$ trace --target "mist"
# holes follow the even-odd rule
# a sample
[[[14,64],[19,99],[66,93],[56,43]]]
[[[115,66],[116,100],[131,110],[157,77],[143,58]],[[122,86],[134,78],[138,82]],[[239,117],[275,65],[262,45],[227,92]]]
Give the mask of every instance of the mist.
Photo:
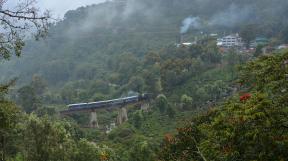
[[[80,8],[77,9],[78,11],[85,10],[85,17],[77,22],[78,26],[70,26],[66,31],[68,37],[75,38],[75,34],[82,34],[89,33],[92,31],[99,29],[103,29],[112,30],[116,32],[120,30],[124,31],[134,30],[136,25],[137,26],[141,25],[141,22],[146,23],[153,24],[153,23],[157,24],[157,20],[161,18],[165,18],[162,12],[159,10],[158,5],[154,5],[146,2],[131,0],[127,0],[127,2],[123,1],[115,2],[117,1],[107,1],[98,5],[103,6],[95,9],[94,5]],[[72,16],[75,11],[68,11],[64,17],[64,21]],[[198,26],[195,24],[189,24],[191,25]],[[125,28],[122,27],[125,26]]]
[[[253,12],[253,7],[251,6],[240,7],[234,4],[233,4],[226,10],[225,10],[222,12],[217,13],[209,19],[209,23],[207,23],[211,26],[219,26],[230,27],[234,27],[241,24],[245,22],[250,22],[254,20],[256,18],[252,17],[255,15],[255,12]]]

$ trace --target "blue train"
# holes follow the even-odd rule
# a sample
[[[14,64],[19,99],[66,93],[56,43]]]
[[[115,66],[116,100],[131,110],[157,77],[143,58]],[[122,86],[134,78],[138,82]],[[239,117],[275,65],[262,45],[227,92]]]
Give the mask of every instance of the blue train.
[[[114,107],[112,106],[122,105],[139,102],[140,101],[147,100],[151,98],[151,94],[140,94],[142,95],[128,97],[124,98],[122,98],[110,100],[96,102],[86,103],[72,104],[68,105],[69,110],[72,111],[84,110],[97,109],[108,107]]]

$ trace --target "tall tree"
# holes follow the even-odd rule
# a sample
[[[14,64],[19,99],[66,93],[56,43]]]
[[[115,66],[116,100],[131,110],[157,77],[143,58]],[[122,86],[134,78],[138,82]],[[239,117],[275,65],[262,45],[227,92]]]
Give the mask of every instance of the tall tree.
[[[24,43],[23,39],[27,37],[32,32],[36,39],[43,37],[47,33],[49,24],[49,20],[50,16],[48,11],[41,14],[35,6],[37,0],[20,0],[16,6],[11,8],[7,6],[7,0],[0,0],[0,26],[1,30],[0,43],[0,55],[3,59],[7,59],[13,54],[20,56]]]
[[[10,149],[12,145],[11,142],[14,139],[10,139],[16,135],[13,135],[13,131],[15,131],[15,127],[16,125],[19,112],[18,108],[12,103],[10,102],[4,101],[0,101],[0,161],[6,161],[7,157],[7,156],[9,153],[8,149]]]
[[[34,88],[29,85],[23,87],[18,90],[18,94],[17,101],[20,106],[21,104],[21,106],[25,112],[30,113],[38,109],[41,104],[41,102],[40,98],[36,93],[34,89]]]
[[[160,95],[156,98],[156,105],[159,109],[159,111],[163,114],[166,110],[168,107],[168,101],[165,95],[162,94]]]
[[[20,153],[24,155],[25,160],[34,161],[59,161],[57,160],[66,161],[72,161],[73,153],[75,149],[75,143],[72,139],[71,134],[64,128],[71,126],[59,121],[53,121],[47,118],[48,117],[39,118],[32,114],[32,115],[27,116],[26,121],[22,125],[22,139],[23,137],[22,144],[22,153]]]

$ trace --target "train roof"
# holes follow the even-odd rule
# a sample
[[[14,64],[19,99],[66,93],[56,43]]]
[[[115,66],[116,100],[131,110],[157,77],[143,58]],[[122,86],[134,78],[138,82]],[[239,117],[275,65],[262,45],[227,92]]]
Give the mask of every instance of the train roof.
[[[73,106],[82,105],[86,105],[88,103],[79,103],[77,104],[70,104],[67,106]]]
[[[84,103],[70,104],[69,103],[68,107],[82,105],[89,105],[93,104],[106,103],[117,101],[125,100],[130,99],[137,98],[140,96],[129,96],[131,97],[127,97],[115,99],[102,101],[94,102]]]
[[[128,97],[120,98],[117,99],[107,100],[107,102],[116,101],[129,99],[134,98],[138,98],[140,96],[132,96]]]
[[[86,104],[91,104],[102,103],[106,103],[108,101],[100,101],[96,102],[90,102]]]

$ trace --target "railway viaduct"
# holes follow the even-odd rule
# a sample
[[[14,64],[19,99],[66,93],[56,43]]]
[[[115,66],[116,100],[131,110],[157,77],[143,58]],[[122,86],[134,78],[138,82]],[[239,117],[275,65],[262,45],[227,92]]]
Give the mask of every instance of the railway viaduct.
[[[89,113],[90,117],[89,128],[99,128],[99,125],[97,117],[97,110],[106,109],[118,109],[118,115],[116,121],[117,124],[120,125],[127,121],[128,121],[127,109],[126,106],[129,105],[137,105],[137,104],[141,106],[141,109],[147,109],[148,106],[149,108],[149,100],[151,99],[151,95],[149,94],[140,94],[140,95],[122,98],[115,99],[96,102],[84,103],[72,104],[68,105],[68,109],[66,110],[60,111],[60,115],[63,117],[64,116],[68,116],[77,113]]]

